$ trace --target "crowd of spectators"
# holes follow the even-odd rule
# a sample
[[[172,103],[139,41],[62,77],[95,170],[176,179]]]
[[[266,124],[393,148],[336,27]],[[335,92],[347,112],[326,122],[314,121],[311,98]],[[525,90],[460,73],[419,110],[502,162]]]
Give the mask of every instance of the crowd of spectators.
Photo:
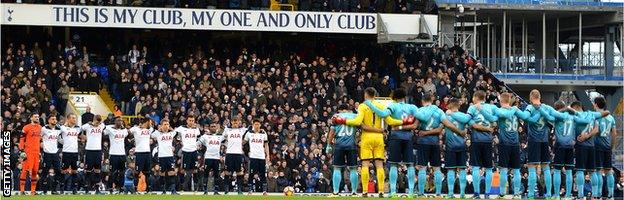
[[[433,1],[397,0],[301,0],[277,0],[276,3],[294,5],[294,10],[301,11],[349,12],[390,13],[428,13],[435,9]],[[24,3],[47,4],[87,5],[114,6],[126,6],[182,8],[232,9],[268,10],[271,6],[271,0],[2,0],[3,3]]]
[[[375,87],[382,96],[388,96],[393,88],[402,87],[408,91],[408,101],[419,106],[423,93],[430,92],[437,95],[436,105],[445,110],[449,98],[461,99],[461,111],[467,111],[473,90],[486,90],[488,103],[497,103],[498,93],[506,90],[487,76],[488,70],[459,46],[422,48],[409,53],[398,53],[368,57],[354,52],[358,49],[327,50],[337,47],[329,42],[321,45],[325,51],[304,47],[295,51],[285,46],[247,47],[242,43],[224,48],[202,46],[185,53],[167,51],[161,56],[150,51],[150,45],[132,44],[124,50],[89,53],[89,45],[57,44],[47,41],[32,41],[28,43],[6,43],[2,59],[2,130],[18,130],[27,123],[29,114],[40,113],[44,124],[46,116],[55,115],[63,121],[70,91],[98,91],[102,88],[109,90],[116,102],[115,111],[107,117],[106,124],[112,124],[113,116],[132,115],[147,117],[158,123],[161,119],[169,119],[173,127],[183,125],[186,115],[195,115],[202,130],[214,121],[222,127],[228,127],[233,116],[241,116],[244,126],[250,125],[253,119],[259,119],[269,136],[271,162],[268,169],[268,188],[270,192],[282,191],[285,186],[293,186],[300,192],[329,192],[332,155],[325,152],[330,118],[335,113],[337,105],[346,104],[353,108],[363,100],[363,90],[368,87]],[[225,184],[222,179],[205,179],[204,172],[200,167],[192,185],[180,172],[180,189],[202,191],[206,184]],[[17,173],[21,167],[16,150],[19,131],[13,131],[12,167]],[[150,187],[159,189],[159,173],[152,173]],[[109,171],[109,161],[105,152],[103,170],[104,175]],[[127,142],[129,162],[135,159],[131,149],[133,143]],[[96,57],[104,57],[106,61],[99,63],[91,62]],[[347,173],[343,189],[350,192]],[[405,177],[399,180],[399,188],[405,188]],[[106,73],[96,73],[95,67],[105,68]],[[105,138],[103,148],[106,153],[109,147]],[[175,143],[176,150],[180,150],[180,143]],[[323,52],[338,52],[329,56]],[[377,62],[385,57],[388,62]]]

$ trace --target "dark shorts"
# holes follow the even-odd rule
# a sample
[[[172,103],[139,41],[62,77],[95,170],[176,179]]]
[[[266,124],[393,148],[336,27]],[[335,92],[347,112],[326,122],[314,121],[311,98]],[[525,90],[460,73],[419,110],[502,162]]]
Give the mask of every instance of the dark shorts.
[[[183,169],[187,170],[191,170],[196,168],[197,166],[197,153],[196,151],[190,152],[184,152],[183,150],[183,160],[182,164]]]
[[[348,150],[346,149],[335,149],[333,153],[333,166],[343,167],[346,166],[352,167],[357,165],[357,153],[355,149]]]
[[[175,159],[172,155],[171,157],[159,157],[158,159],[161,170],[161,172],[165,172],[172,171],[175,169]]]
[[[493,166],[493,159],[492,152],[493,146],[492,148],[492,143],[472,143],[471,147],[469,148],[471,149],[470,162],[471,166],[475,167],[492,168]]]
[[[574,166],[574,149],[572,148],[555,147],[555,155],[553,161],[553,167],[556,169],[562,169],[563,167],[570,168]]]
[[[576,156],[575,165],[575,169],[580,170],[591,170],[595,169],[595,153],[593,147],[576,146],[575,149]]]
[[[65,169],[69,169],[76,170],[78,167],[79,157],[78,153],[73,153],[63,152],[62,159],[62,167],[65,171]]]
[[[610,150],[604,150],[598,149],[596,150],[595,151],[595,167],[598,169],[611,169],[612,167],[612,151]]]
[[[466,151],[457,151],[447,150],[445,153],[445,164],[446,168],[466,168],[466,162],[467,158]]]
[[[47,173],[49,169],[60,170],[61,168],[61,162],[58,154],[45,153],[44,151],[43,156],[42,169],[44,170],[43,173]]]
[[[151,153],[149,152],[139,152],[141,153],[136,153],[136,171],[139,172],[147,172],[151,170]]]
[[[126,168],[125,161],[126,163],[126,156],[124,155],[110,155],[109,158],[110,163],[111,167],[111,171],[119,171],[124,172]]]
[[[243,159],[243,155],[241,154],[226,154],[225,161],[226,168],[228,172],[237,172],[241,171]]]
[[[102,151],[100,150],[86,150],[85,153],[85,168],[86,170],[97,169],[101,169],[102,157]]]
[[[259,177],[263,179],[267,176],[265,175],[266,171],[266,160],[262,159],[258,159],[250,158],[250,162],[249,166],[250,170],[250,176],[253,177],[253,174],[258,174]]]
[[[413,142],[410,140],[391,139],[388,142],[387,148],[389,156],[388,157],[388,161],[391,163],[399,163],[412,164],[414,163]]]
[[[214,172],[213,173],[213,177],[215,177],[219,176],[220,168],[220,160],[216,159],[205,159],[204,161],[205,171],[205,175],[208,176],[210,171]]]
[[[439,167],[441,163],[441,154],[440,147],[441,146],[437,145],[418,144],[418,165],[421,166],[428,166],[428,164],[433,167]]]
[[[498,148],[498,166],[500,167],[514,169],[518,169],[521,167],[520,162],[520,147],[518,146],[504,145],[499,145]]]
[[[533,142],[529,141],[528,144],[527,150],[528,158],[528,163],[531,164],[551,163],[550,152],[550,148],[548,143],[546,142]]]

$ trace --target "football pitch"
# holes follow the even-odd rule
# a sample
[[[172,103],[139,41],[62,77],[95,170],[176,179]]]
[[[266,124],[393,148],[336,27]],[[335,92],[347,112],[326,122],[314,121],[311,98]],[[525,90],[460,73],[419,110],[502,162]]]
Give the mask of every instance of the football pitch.
[[[112,195],[40,195],[33,196],[29,195],[13,195],[8,198],[2,198],[4,199],[27,200],[37,199],[38,200],[129,200],[127,199],[134,200],[152,198],[160,200],[276,200],[281,199],[304,200],[329,199],[360,199],[363,197],[351,197],[347,194],[343,194],[339,197],[331,198],[325,195],[318,195],[320,194],[313,195],[297,194],[293,196],[286,196],[281,193],[274,193],[264,196],[260,194],[250,195],[238,195],[234,194],[228,195],[202,195],[198,194],[167,195],[152,194],[150,195],[120,195],[116,194]],[[435,198],[429,197],[427,198],[420,197],[412,199],[444,199],[442,198]],[[377,197],[370,197],[367,199],[381,199]],[[404,196],[397,198],[400,199],[409,199]],[[390,199],[386,195],[384,199]],[[461,199],[457,197],[453,199]]]
[[[286,199],[301,200],[326,199],[330,199],[326,196],[302,196],[298,195],[294,196],[285,196],[281,194],[266,195],[268,196],[256,195],[186,195],[39,195],[33,196],[27,195],[23,196],[15,195],[5,199],[26,200],[30,200],[34,199],[41,200],[134,200],[150,198],[161,200],[200,200],[198,199],[207,200],[257,200],[271,200]],[[331,198],[332,199],[355,199],[355,198],[344,196],[345,197]]]

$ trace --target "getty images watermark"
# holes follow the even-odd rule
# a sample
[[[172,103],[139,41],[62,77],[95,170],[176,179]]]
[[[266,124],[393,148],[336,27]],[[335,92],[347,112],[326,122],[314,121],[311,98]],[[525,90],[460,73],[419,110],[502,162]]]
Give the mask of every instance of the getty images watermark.
[[[5,197],[10,197],[11,195],[11,189],[13,181],[12,178],[12,170],[10,165],[11,161],[10,162],[11,148],[11,140],[10,136],[11,132],[9,131],[2,131],[2,163],[3,167],[2,188],[2,195]]]

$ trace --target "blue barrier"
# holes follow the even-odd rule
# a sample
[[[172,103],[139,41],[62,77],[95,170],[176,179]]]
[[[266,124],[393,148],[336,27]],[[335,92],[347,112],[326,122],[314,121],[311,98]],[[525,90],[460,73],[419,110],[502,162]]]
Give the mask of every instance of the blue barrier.
[[[624,7],[624,2],[605,2],[585,0],[572,1],[558,0],[536,1],[538,0],[436,0],[436,3],[457,4],[506,4],[515,5],[513,4],[520,5],[549,5],[572,6],[587,6],[608,7]]]

